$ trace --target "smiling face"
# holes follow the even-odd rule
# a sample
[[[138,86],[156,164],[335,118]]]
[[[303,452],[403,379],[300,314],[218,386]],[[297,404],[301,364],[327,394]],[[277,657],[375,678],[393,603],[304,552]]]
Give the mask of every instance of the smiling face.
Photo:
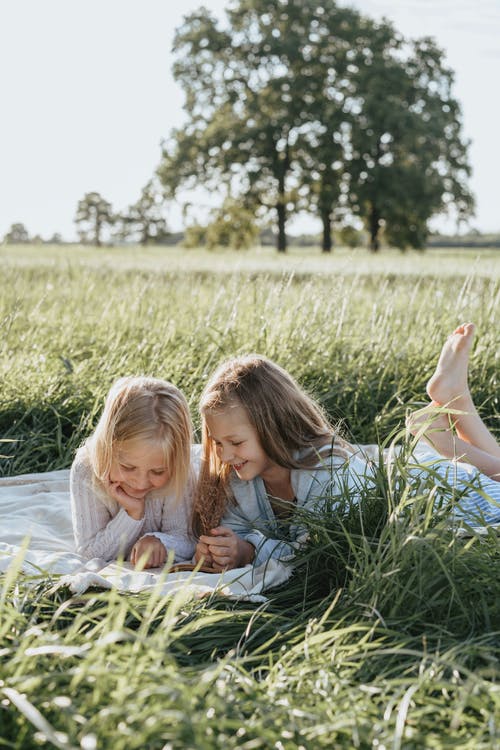
[[[163,487],[170,481],[166,466],[164,453],[159,443],[150,443],[142,441],[128,441],[117,446],[111,465],[110,478],[111,482],[118,482],[124,491],[133,498],[143,498],[149,491]]]
[[[261,445],[256,429],[250,422],[244,408],[238,405],[234,405],[223,410],[208,413],[204,416],[210,438],[215,444],[217,455],[222,462],[231,466],[241,480],[249,481],[259,476],[263,479],[273,475],[279,467],[268,457]]]

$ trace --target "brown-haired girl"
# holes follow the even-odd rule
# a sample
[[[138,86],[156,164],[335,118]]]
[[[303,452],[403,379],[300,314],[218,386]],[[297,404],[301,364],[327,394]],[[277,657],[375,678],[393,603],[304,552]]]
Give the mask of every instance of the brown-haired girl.
[[[262,356],[251,355],[232,359],[222,364],[208,383],[201,397],[203,457],[194,510],[194,529],[199,537],[195,557],[220,570],[253,563],[260,564],[273,557],[285,561],[290,560],[303,540],[304,531],[294,517],[296,509],[320,511],[328,497],[334,503],[347,495],[355,502],[372,480],[371,466],[360,451],[338,436],[321,409],[280,366]],[[500,524],[500,447],[477,413],[468,388],[468,363],[475,327],[468,323],[458,327],[445,342],[435,372],[426,387],[432,403],[409,420],[409,429],[427,445],[418,442],[409,474],[418,480],[430,470],[437,481],[458,490],[459,501],[453,509],[453,520],[465,519],[472,525]],[[287,528],[287,540],[282,533],[284,524]]]
[[[356,449],[339,436],[321,409],[283,368],[263,356],[250,355],[232,359],[222,364],[209,381],[201,397],[202,435],[202,460],[194,514],[194,531],[199,537],[195,558],[219,570],[264,562],[271,557],[287,560],[292,558],[304,534],[303,528],[292,519],[296,509],[314,509],[331,492],[332,486],[344,486],[352,494],[372,471]],[[288,530],[288,541],[282,540],[279,529],[285,523]]]

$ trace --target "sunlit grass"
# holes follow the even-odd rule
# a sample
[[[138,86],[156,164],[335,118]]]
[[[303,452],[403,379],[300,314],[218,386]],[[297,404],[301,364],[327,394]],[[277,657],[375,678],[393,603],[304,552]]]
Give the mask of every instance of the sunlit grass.
[[[218,599],[172,600],[94,590],[78,598],[58,586],[57,576],[27,580],[14,567],[2,580],[0,595],[0,747],[128,748],[378,748],[395,749],[500,747],[499,637],[500,633],[500,544],[496,534],[460,539],[449,530],[446,515],[433,505],[432,484],[417,488],[408,480],[404,453],[390,475],[380,466],[375,485],[363,498],[362,514],[346,505],[344,514],[304,519],[311,536],[290,583],[271,593],[264,606]],[[500,263],[491,252],[478,264],[470,256],[395,254],[375,259],[363,252],[361,261],[341,250],[331,260],[295,252],[285,261],[269,254],[189,254],[176,250],[1,249],[3,272],[0,306],[0,438],[0,471],[5,474],[69,467],[76,446],[91,429],[111,382],[120,375],[144,372],[171,379],[185,390],[197,423],[196,403],[206,377],[223,357],[256,350],[278,360],[323,403],[353,441],[386,444],[403,426],[406,407],[425,400],[425,385],[445,335],[461,320],[475,320],[479,330],[471,364],[471,383],[477,402],[493,430],[499,435],[498,354]]]

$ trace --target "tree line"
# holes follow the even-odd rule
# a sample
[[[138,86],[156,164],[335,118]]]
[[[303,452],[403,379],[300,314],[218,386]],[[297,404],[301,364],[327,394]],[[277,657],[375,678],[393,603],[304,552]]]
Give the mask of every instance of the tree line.
[[[322,221],[322,250],[329,251],[332,245],[332,224],[348,225],[353,218],[361,220],[369,232],[371,249],[378,250],[381,229],[390,243],[398,247],[424,247],[430,217],[452,206],[460,220],[471,215],[474,200],[467,185],[470,168],[462,129],[460,105],[453,95],[453,72],[445,65],[443,53],[431,38],[407,40],[387,21],[376,22],[351,8],[310,0],[238,0],[230,5],[222,25],[204,7],[186,17],[174,40],[174,76],[184,91],[187,122],[166,140],[158,173],[168,195],[175,196],[179,189],[201,184],[260,216],[275,215],[278,251],[286,250],[286,222],[298,210],[310,211]]]
[[[139,199],[121,212],[114,211],[112,204],[96,191],[87,192],[78,203],[74,220],[76,225],[80,242],[94,245],[99,247],[112,241],[117,243],[122,242],[138,243],[143,245],[163,242],[169,235],[165,213],[165,199],[162,191],[152,178],[142,190]],[[56,233],[44,241],[40,235],[31,236],[23,223],[14,223],[4,237],[3,242],[7,244],[37,243],[60,244],[64,241],[60,234]]]
[[[75,218],[75,223],[78,229],[78,235],[81,242],[101,246],[104,231],[111,233],[114,241],[136,242],[143,245],[161,242],[168,236],[167,222],[164,213],[164,198],[152,178],[142,190],[139,199],[122,212],[114,212],[111,204],[97,192],[88,192],[78,203]]]
[[[172,131],[163,143],[161,161],[152,180],[144,187],[137,202],[118,214],[98,192],[87,193],[78,204],[75,219],[81,241],[101,245],[104,232],[116,241],[159,242],[168,234],[164,213],[165,201],[178,199],[180,192],[203,186],[220,199],[204,226],[187,226],[185,240],[187,244],[246,246],[254,242],[261,228],[273,221],[278,251],[287,250],[287,222],[297,211],[307,211],[321,220],[323,252],[331,251],[334,231],[352,239],[363,225],[373,252],[379,249],[381,233],[387,243],[400,248],[426,246],[429,218],[452,208],[459,222],[472,215],[474,202],[469,186],[468,144],[463,137],[461,107],[453,95],[453,72],[445,63],[443,52],[431,38],[406,39],[386,20],[377,22],[353,9],[313,0],[232,0],[221,23],[203,7],[187,16],[175,33],[173,75],[185,94],[185,125]]]

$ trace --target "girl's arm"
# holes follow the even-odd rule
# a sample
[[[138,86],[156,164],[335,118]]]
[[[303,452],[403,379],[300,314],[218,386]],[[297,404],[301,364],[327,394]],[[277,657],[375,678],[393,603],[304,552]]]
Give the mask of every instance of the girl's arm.
[[[100,497],[94,482],[92,470],[84,455],[77,455],[70,472],[70,490],[73,527],[77,553],[88,559],[97,558],[108,560],[117,559],[120,555],[125,556],[130,548],[140,536],[144,523],[144,519],[135,520],[122,508],[116,502],[117,512],[114,516]]]
[[[145,536],[153,535],[161,541],[167,552],[174,551],[174,563],[191,561],[195,548],[195,539],[191,529],[191,519],[195,482],[195,476],[190,477],[182,498],[178,499],[171,494],[166,495],[163,502],[161,524],[161,530],[149,533]]]
[[[278,539],[271,538],[260,530],[245,516],[239,511],[238,507],[231,507],[226,510],[220,526],[212,531],[213,536],[220,536],[223,529],[228,529],[253,548],[253,560],[242,561],[242,565],[250,561],[256,566],[262,564],[270,558],[278,559],[283,562],[288,562],[292,560],[300,544],[299,539],[295,542],[289,542]],[[265,519],[257,519],[260,527],[265,523]],[[210,535],[202,539],[206,542]]]
[[[191,496],[185,494],[181,500],[177,500],[171,496],[166,499],[163,507],[161,531],[155,532],[149,532],[149,535],[153,535],[159,539],[163,544],[167,552],[174,552],[174,563],[191,561],[195,548],[195,540],[190,528],[190,520]]]

